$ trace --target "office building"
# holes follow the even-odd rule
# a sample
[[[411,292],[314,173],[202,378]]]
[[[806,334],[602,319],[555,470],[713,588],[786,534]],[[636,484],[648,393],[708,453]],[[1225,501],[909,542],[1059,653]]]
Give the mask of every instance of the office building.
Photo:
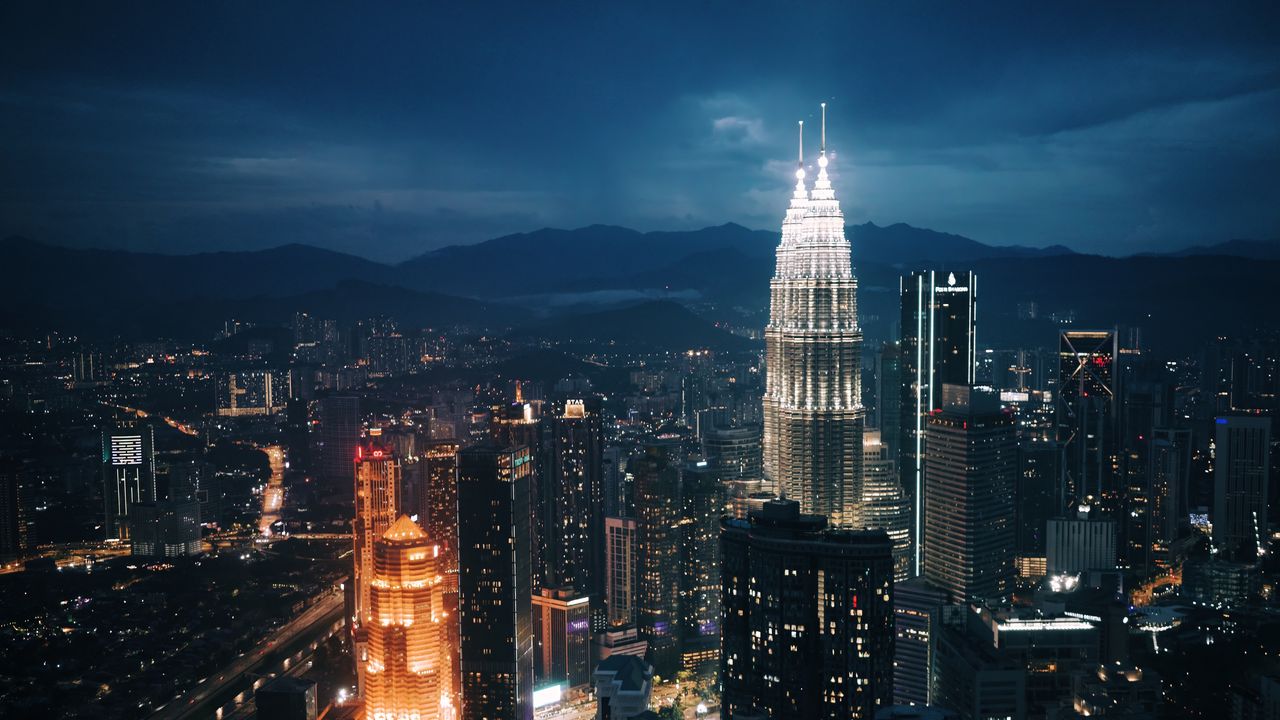
[[[1116,413],[1116,367],[1117,340],[1114,330],[1101,331],[1062,331],[1059,344],[1059,375],[1055,409],[1057,432],[1056,439],[1062,452],[1061,478],[1059,486],[1059,508],[1065,509],[1073,502],[1090,498],[1106,512],[1118,511],[1119,491],[1114,473],[1117,462]]]
[[[866,526],[873,529],[882,529],[888,534],[893,544],[894,568],[895,580],[900,582],[911,576],[912,568],[911,527],[912,504],[902,489],[895,461],[889,448],[881,443],[881,431],[869,431],[864,436],[864,484],[862,501]]]
[[[584,594],[577,594],[572,588],[544,589],[532,596],[534,639],[534,671],[535,685],[540,688],[555,685],[564,690],[585,688],[591,681],[591,658],[590,597]]]
[[[20,463],[11,460],[0,458],[0,563],[7,563],[22,557],[26,554],[29,546],[26,499]]]
[[[682,670],[697,676],[709,677],[714,674],[718,661],[720,646],[720,625],[719,520],[723,514],[720,484],[716,472],[705,462],[691,464],[684,469],[680,487],[680,516],[678,521],[680,581],[679,592],[679,642]]]
[[[135,506],[140,503],[153,503],[157,496],[153,429],[150,425],[140,422],[131,422],[104,430],[102,437],[102,465],[106,539],[130,540]]]
[[[556,522],[557,499],[554,493],[555,483],[549,479],[548,443],[541,414],[542,404],[523,401],[521,385],[518,381],[515,386],[516,401],[491,406],[488,430],[488,438],[502,447],[525,447],[529,448],[531,468],[529,476],[531,511],[530,541],[533,552],[531,570],[535,589],[553,585],[548,575],[551,560],[550,533]]]
[[[604,594],[604,525],[602,475],[603,427],[599,400],[570,400],[566,401],[562,410],[551,421],[552,446],[549,478],[550,521],[546,528],[548,557],[547,586],[559,588],[573,587],[580,595],[591,595],[595,628],[602,628],[605,623],[605,609],[601,600]]]
[[[1268,510],[1270,462],[1271,418],[1263,416],[1229,416],[1216,418],[1214,473],[1213,543],[1226,558],[1240,562],[1252,562],[1265,553],[1269,544]]]
[[[1117,530],[1115,520],[1097,517],[1089,506],[1080,506],[1075,517],[1050,519],[1047,524],[1046,569],[1050,577],[1062,575],[1079,575],[1094,571],[1113,571],[1117,565]]]
[[[1101,664],[1089,669],[1077,671],[1073,677],[1070,703],[1063,704],[1078,717],[1157,718],[1163,705],[1162,679],[1153,671],[1129,664]]]
[[[1014,492],[1016,509],[1016,555],[1021,575],[1033,579],[1044,572],[1033,571],[1044,564],[1046,553],[1046,534],[1048,520],[1059,515],[1059,462],[1061,454],[1056,442],[1024,439],[1018,444],[1018,469]]]
[[[458,510],[457,487],[457,455],[461,445],[455,440],[430,441],[423,451],[420,471],[425,487],[419,498],[421,502],[418,512],[423,527],[440,548],[440,570],[447,576],[456,576],[458,569]],[[456,587],[456,579],[451,581],[447,579],[447,583],[452,587]]]
[[[447,619],[441,601],[441,577],[436,566],[437,552],[426,533],[406,515],[402,515],[374,541],[374,574],[371,580],[367,618],[368,648],[362,673],[365,679],[365,713],[370,720],[398,720],[402,718],[437,720],[452,717],[453,704],[445,636]]]
[[[899,393],[898,459],[903,488],[912,499],[914,538],[913,574],[922,573],[925,489],[925,437],[929,415],[942,407],[942,387],[946,384],[969,386],[976,385],[976,276],[971,272],[919,271],[900,279],[901,317],[901,340],[898,350],[901,383]]]
[[[532,719],[533,667],[531,501],[532,456],[528,447],[504,447],[489,441],[458,452],[459,564],[459,611],[462,690],[461,720]]]
[[[928,705],[931,701],[932,676],[931,663],[933,639],[942,620],[942,607],[947,604],[947,593],[933,586],[924,578],[918,576],[904,582],[895,583],[893,599],[895,637],[894,656],[894,684],[893,703],[901,705]]]
[[[607,517],[605,521],[605,553],[607,622],[611,628],[636,623],[635,609],[637,562],[636,558],[637,522],[632,518]]]
[[[398,498],[400,487],[400,469],[399,462],[389,447],[371,439],[358,446],[354,462],[347,465],[354,468],[355,517],[353,523],[354,584],[356,588],[355,614],[360,625],[367,625],[370,621],[370,595],[375,563],[374,550],[375,541],[391,527],[398,515]]]
[[[925,467],[925,519],[923,575],[957,602],[1001,599],[1011,592],[1014,573],[1015,515],[1014,494],[1017,453],[1016,433],[1012,416],[1002,410],[993,394],[962,386],[943,385],[941,410],[930,416],[926,432],[928,455]]]
[[[901,459],[900,455],[903,405],[901,343],[896,341],[883,343],[875,359],[874,372],[876,387],[875,427],[881,432],[882,441],[895,461],[895,467],[899,466]]]
[[[1174,542],[1188,530],[1189,495],[1192,455],[1192,438],[1190,429],[1155,428],[1152,436],[1150,462],[1151,506],[1150,533],[1148,541],[1155,565],[1168,568],[1175,562]]]
[[[803,512],[828,516],[834,524],[860,525],[862,438],[864,419],[860,385],[862,335],[857,318],[857,281],[851,268],[850,245],[845,235],[844,219],[829,178],[824,136],[819,161],[819,173],[811,194],[804,185],[803,155],[797,174],[797,185],[782,225],[781,241],[776,252],[776,272],[770,284],[770,316],[766,331],[766,383],[763,400],[763,435],[764,473],[780,492],[800,503]]]
[[[350,480],[352,463],[355,458],[361,435],[360,400],[355,396],[336,395],[323,398],[316,403],[319,424],[315,430],[317,466],[319,476],[330,488],[344,487]]]
[[[650,445],[628,464],[633,475],[636,516],[636,621],[641,639],[648,641],[654,673],[664,678],[673,677],[680,667],[678,640],[681,569],[679,528],[681,467],[677,458],[680,445],[673,442]]]
[[[723,689],[721,713],[725,719],[765,717],[781,720],[820,718],[872,718],[877,709],[892,703],[894,629],[892,547],[884,531],[831,529],[825,516],[801,514],[797,501],[775,499],[747,521],[724,517],[721,537],[723,621],[720,677]]]
[[[763,478],[762,461],[761,428],[757,425],[731,427],[715,427],[702,434],[702,448],[704,456],[714,469],[722,482],[734,482],[757,483]]]

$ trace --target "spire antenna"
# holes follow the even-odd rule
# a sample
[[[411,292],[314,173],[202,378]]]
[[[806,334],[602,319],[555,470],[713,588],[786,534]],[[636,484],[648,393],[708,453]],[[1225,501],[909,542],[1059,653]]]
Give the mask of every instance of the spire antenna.
[[[798,162],[798,166],[803,167],[803,120],[799,120],[799,143]]]
[[[821,108],[821,140],[820,151],[825,155],[825,117],[826,103],[824,102],[820,104]]]

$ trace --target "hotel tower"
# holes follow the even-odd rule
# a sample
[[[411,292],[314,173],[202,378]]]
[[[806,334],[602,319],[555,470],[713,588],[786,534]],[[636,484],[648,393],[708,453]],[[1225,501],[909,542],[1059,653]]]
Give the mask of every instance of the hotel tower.
[[[823,103],[823,141],[818,162],[819,172],[811,193],[805,188],[802,141],[796,188],[782,226],[781,242],[776,252],[776,271],[771,283],[771,311],[766,333],[767,374],[764,401],[764,470],[780,494],[799,503],[802,513],[826,516],[833,525],[861,526],[863,408],[860,387],[860,362],[862,335],[858,325],[856,299],[857,283],[851,268],[850,244],[845,234],[844,219],[828,175],[829,160],[825,151],[825,107]]]

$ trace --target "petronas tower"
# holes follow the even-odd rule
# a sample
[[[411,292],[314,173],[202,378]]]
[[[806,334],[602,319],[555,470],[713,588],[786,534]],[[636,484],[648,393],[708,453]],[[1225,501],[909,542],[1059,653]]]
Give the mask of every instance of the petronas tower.
[[[776,252],[776,271],[771,283],[771,311],[766,333],[766,386],[764,398],[764,471],[782,495],[799,502],[802,512],[826,515],[834,525],[861,526],[862,464],[864,416],[860,386],[861,332],[858,325],[856,299],[857,283],[851,268],[850,242],[846,239],[843,214],[827,173],[829,161],[825,152],[825,103],[822,148],[818,161],[819,171],[811,193],[804,184],[803,143],[795,191],[783,222],[781,241]]]

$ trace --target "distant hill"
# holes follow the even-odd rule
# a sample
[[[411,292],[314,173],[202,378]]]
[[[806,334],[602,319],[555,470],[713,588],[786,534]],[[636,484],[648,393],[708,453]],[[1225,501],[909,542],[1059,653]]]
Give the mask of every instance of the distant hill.
[[[1149,256],[1182,257],[1213,255],[1272,260],[1280,260],[1280,240],[1265,241],[1247,240],[1236,239],[1212,245],[1202,246],[1193,246],[1169,253],[1148,253],[1143,255]]]
[[[721,351],[740,351],[756,347],[757,343],[721,330],[680,304],[672,301],[652,301],[621,308],[563,316],[524,327],[515,333],[515,337],[533,337],[582,346],[607,346],[623,349],[680,351],[690,349],[709,349]]]

